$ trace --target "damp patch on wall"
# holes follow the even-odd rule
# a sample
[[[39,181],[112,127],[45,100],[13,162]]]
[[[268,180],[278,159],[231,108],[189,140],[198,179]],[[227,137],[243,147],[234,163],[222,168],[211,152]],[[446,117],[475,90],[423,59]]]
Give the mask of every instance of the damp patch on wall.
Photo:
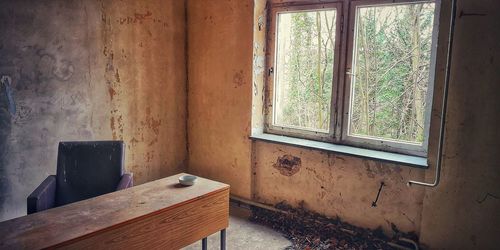
[[[280,174],[284,175],[285,176],[291,176],[295,174],[300,171],[301,165],[301,158],[291,155],[285,155],[278,157],[278,158],[275,164],[272,166],[278,170],[279,170]]]

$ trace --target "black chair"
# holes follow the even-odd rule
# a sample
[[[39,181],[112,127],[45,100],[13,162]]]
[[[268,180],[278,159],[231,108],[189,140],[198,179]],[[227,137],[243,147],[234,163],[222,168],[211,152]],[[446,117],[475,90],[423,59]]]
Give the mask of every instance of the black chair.
[[[57,169],[57,174],[48,176],[27,198],[27,209],[29,214],[60,206],[105,194],[133,186],[133,178],[132,174],[124,174],[124,143],[121,141],[89,141],[87,142],[60,142],[58,150]]]

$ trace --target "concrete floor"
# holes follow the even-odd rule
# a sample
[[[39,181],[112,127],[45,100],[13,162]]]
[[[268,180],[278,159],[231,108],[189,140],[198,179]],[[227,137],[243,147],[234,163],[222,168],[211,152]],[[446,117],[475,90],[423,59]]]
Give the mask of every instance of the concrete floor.
[[[247,250],[253,249],[258,250],[264,250],[283,249],[291,245],[291,242],[284,238],[280,233],[275,231],[270,228],[248,221],[249,212],[247,209],[230,206],[230,217],[229,226],[227,230],[226,242],[227,250],[238,250],[242,249]],[[220,249],[220,234],[218,233],[208,237],[208,249],[212,250]],[[201,250],[201,241],[199,241],[183,249],[186,250]]]

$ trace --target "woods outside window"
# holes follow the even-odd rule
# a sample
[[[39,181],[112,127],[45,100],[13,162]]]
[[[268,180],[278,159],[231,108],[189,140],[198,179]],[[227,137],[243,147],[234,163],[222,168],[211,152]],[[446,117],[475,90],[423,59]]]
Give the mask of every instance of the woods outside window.
[[[265,132],[296,137],[421,156],[426,156],[433,90],[439,1],[404,1],[360,0],[335,2],[324,4],[295,5],[291,3],[271,6],[267,64],[269,71],[267,78],[268,93],[266,97],[267,109]]]

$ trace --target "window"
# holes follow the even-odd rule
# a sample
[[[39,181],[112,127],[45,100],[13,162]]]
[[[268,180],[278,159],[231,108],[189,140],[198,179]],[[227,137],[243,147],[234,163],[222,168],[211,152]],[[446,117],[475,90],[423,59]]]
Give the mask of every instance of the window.
[[[428,134],[432,101],[437,33],[436,23],[437,7],[436,1],[409,1],[360,0],[356,1],[341,1],[322,4],[294,5],[271,5],[267,64],[269,69],[267,80],[268,95],[266,101],[268,109],[265,130],[270,133],[394,152],[423,156],[427,155]]]

